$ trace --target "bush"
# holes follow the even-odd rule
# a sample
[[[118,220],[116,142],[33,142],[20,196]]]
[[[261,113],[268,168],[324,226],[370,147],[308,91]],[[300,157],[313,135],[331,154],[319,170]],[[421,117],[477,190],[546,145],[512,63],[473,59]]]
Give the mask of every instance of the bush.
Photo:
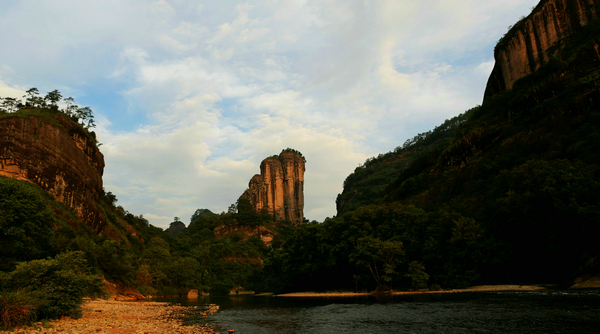
[[[32,297],[36,301],[32,304],[37,308],[36,313],[39,318],[56,318],[62,316],[80,317],[81,312],[79,307],[83,302],[82,298],[86,296],[99,296],[103,294],[103,280],[101,276],[92,275],[85,259],[85,252],[75,251],[59,254],[54,259],[36,260],[18,264],[15,270],[9,273],[4,281],[5,290],[21,291]]]
[[[49,255],[49,240],[53,233],[52,216],[49,208],[43,203],[39,188],[35,185],[25,182],[0,176],[0,259],[0,271],[12,271],[16,262],[27,261]]]

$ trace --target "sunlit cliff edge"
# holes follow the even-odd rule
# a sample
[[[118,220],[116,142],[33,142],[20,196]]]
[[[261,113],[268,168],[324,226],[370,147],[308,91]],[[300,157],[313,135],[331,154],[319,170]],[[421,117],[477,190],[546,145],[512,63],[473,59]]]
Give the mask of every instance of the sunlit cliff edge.
[[[264,159],[260,166],[261,174],[257,174],[253,176],[249,183],[249,189],[240,197],[249,199],[256,212],[260,212],[265,209],[274,216],[274,221],[288,220],[295,224],[299,224],[303,221],[304,197],[304,182],[305,162],[303,157],[297,152],[288,151],[284,150],[279,156],[274,156]]]
[[[0,175],[14,178],[36,184],[54,196],[58,200],[74,210],[81,220],[98,232],[102,231],[106,222],[106,218],[99,208],[98,204],[102,190],[102,175],[105,164],[103,156],[92,138],[87,135],[82,127],[60,115],[43,117],[31,115],[21,118],[18,112],[10,116],[0,119]]]
[[[512,88],[516,81],[536,71],[553,57],[559,57],[560,52],[567,42],[570,36],[598,17],[600,10],[600,1],[594,0],[543,0],[535,8],[532,13],[515,24],[497,44],[495,50],[495,66],[488,81],[485,93],[485,99],[499,92]]]

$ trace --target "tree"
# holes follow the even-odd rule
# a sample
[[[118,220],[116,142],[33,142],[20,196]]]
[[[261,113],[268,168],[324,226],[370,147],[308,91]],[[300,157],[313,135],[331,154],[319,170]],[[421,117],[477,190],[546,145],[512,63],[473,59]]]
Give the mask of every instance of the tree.
[[[25,261],[47,256],[49,251],[49,240],[53,233],[52,216],[50,209],[43,203],[41,198],[36,190],[37,186],[18,180],[0,177],[0,260],[0,270],[11,270],[17,261]]]
[[[57,103],[62,99],[62,95],[60,94],[58,90],[54,90],[46,94],[44,100],[45,102],[49,102],[51,107],[56,108],[57,108]]]
[[[211,216],[215,215],[213,212],[208,209],[197,209],[191,217],[190,219],[190,223],[199,218],[203,216]]]
[[[31,106],[35,106],[39,93],[39,91],[37,88],[33,87],[26,91],[27,94],[22,97],[25,98],[26,102],[27,105]]]
[[[369,236],[358,239],[354,250],[350,255],[350,261],[359,266],[368,268],[377,284],[377,291],[384,291],[390,288],[393,277],[397,275],[396,269],[403,261],[402,257],[404,256],[403,246],[402,242],[392,239],[385,241]]]
[[[75,116],[79,122],[80,119],[82,125],[87,129],[94,127],[95,127],[95,124],[93,119],[94,117],[91,108],[86,106],[86,107],[77,108],[75,111]]]
[[[185,234],[186,232],[186,228],[185,224],[181,221],[179,217],[174,217],[174,221],[170,223],[170,227],[165,231],[169,233],[174,237],[178,237],[177,236],[182,233]]]
[[[427,287],[427,283],[429,276],[425,271],[425,266],[421,263],[416,261],[412,261],[409,265],[408,272],[405,276],[411,279],[412,285],[412,290],[416,290]]]
[[[8,113],[11,113],[16,111],[18,104],[18,100],[17,102],[16,98],[6,97],[8,98],[4,98],[2,104],[2,110]]]

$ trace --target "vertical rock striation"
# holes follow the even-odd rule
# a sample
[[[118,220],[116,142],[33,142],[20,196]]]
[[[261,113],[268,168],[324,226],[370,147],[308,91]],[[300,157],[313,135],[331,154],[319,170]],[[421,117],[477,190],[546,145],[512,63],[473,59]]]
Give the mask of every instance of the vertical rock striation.
[[[531,14],[514,25],[504,37],[500,40],[495,49],[495,65],[487,84],[484,99],[502,91],[511,89],[516,81],[534,72],[549,61],[551,57],[558,55],[568,37],[593,20],[597,19],[600,11],[600,0],[542,0],[535,8]]]
[[[102,189],[102,177],[104,165],[104,159],[94,140],[89,137],[83,128],[60,115],[37,116],[33,115],[26,116],[16,113],[8,117],[0,118],[0,175],[14,178],[36,184],[54,196],[56,200],[63,203],[74,210],[80,219],[99,233],[105,228],[106,219],[98,205]]]
[[[240,197],[249,199],[256,211],[259,212],[266,208],[269,213],[273,214],[276,221],[287,220],[299,225],[303,220],[304,196],[303,192],[305,165],[304,159],[299,153],[288,151],[283,151],[280,155],[267,158],[263,160],[260,167],[261,173],[254,176],[249,183],[249,189]]]

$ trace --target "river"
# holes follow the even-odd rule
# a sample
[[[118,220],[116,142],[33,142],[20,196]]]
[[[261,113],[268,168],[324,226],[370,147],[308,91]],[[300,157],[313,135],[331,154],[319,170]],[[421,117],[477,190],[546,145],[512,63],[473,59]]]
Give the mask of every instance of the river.
[[[199,314],[191,315],[187,321],[191,323],[198,322],[219,325],[225,334],[227,329],[236,329],[236,334],[327,333],[600,333],[600,290],[581,290],[577,291],[547,290],[534,292],[476,292],[445,294],[431,294],[385,297],[377,298],[373,296],[334,298],[302,298],[263,296],[217,296],[201,297],[197,300],[177,299],[156,299],[162,301],[201,306],[213,303],[221,306],[217,313],[206,318]]]

